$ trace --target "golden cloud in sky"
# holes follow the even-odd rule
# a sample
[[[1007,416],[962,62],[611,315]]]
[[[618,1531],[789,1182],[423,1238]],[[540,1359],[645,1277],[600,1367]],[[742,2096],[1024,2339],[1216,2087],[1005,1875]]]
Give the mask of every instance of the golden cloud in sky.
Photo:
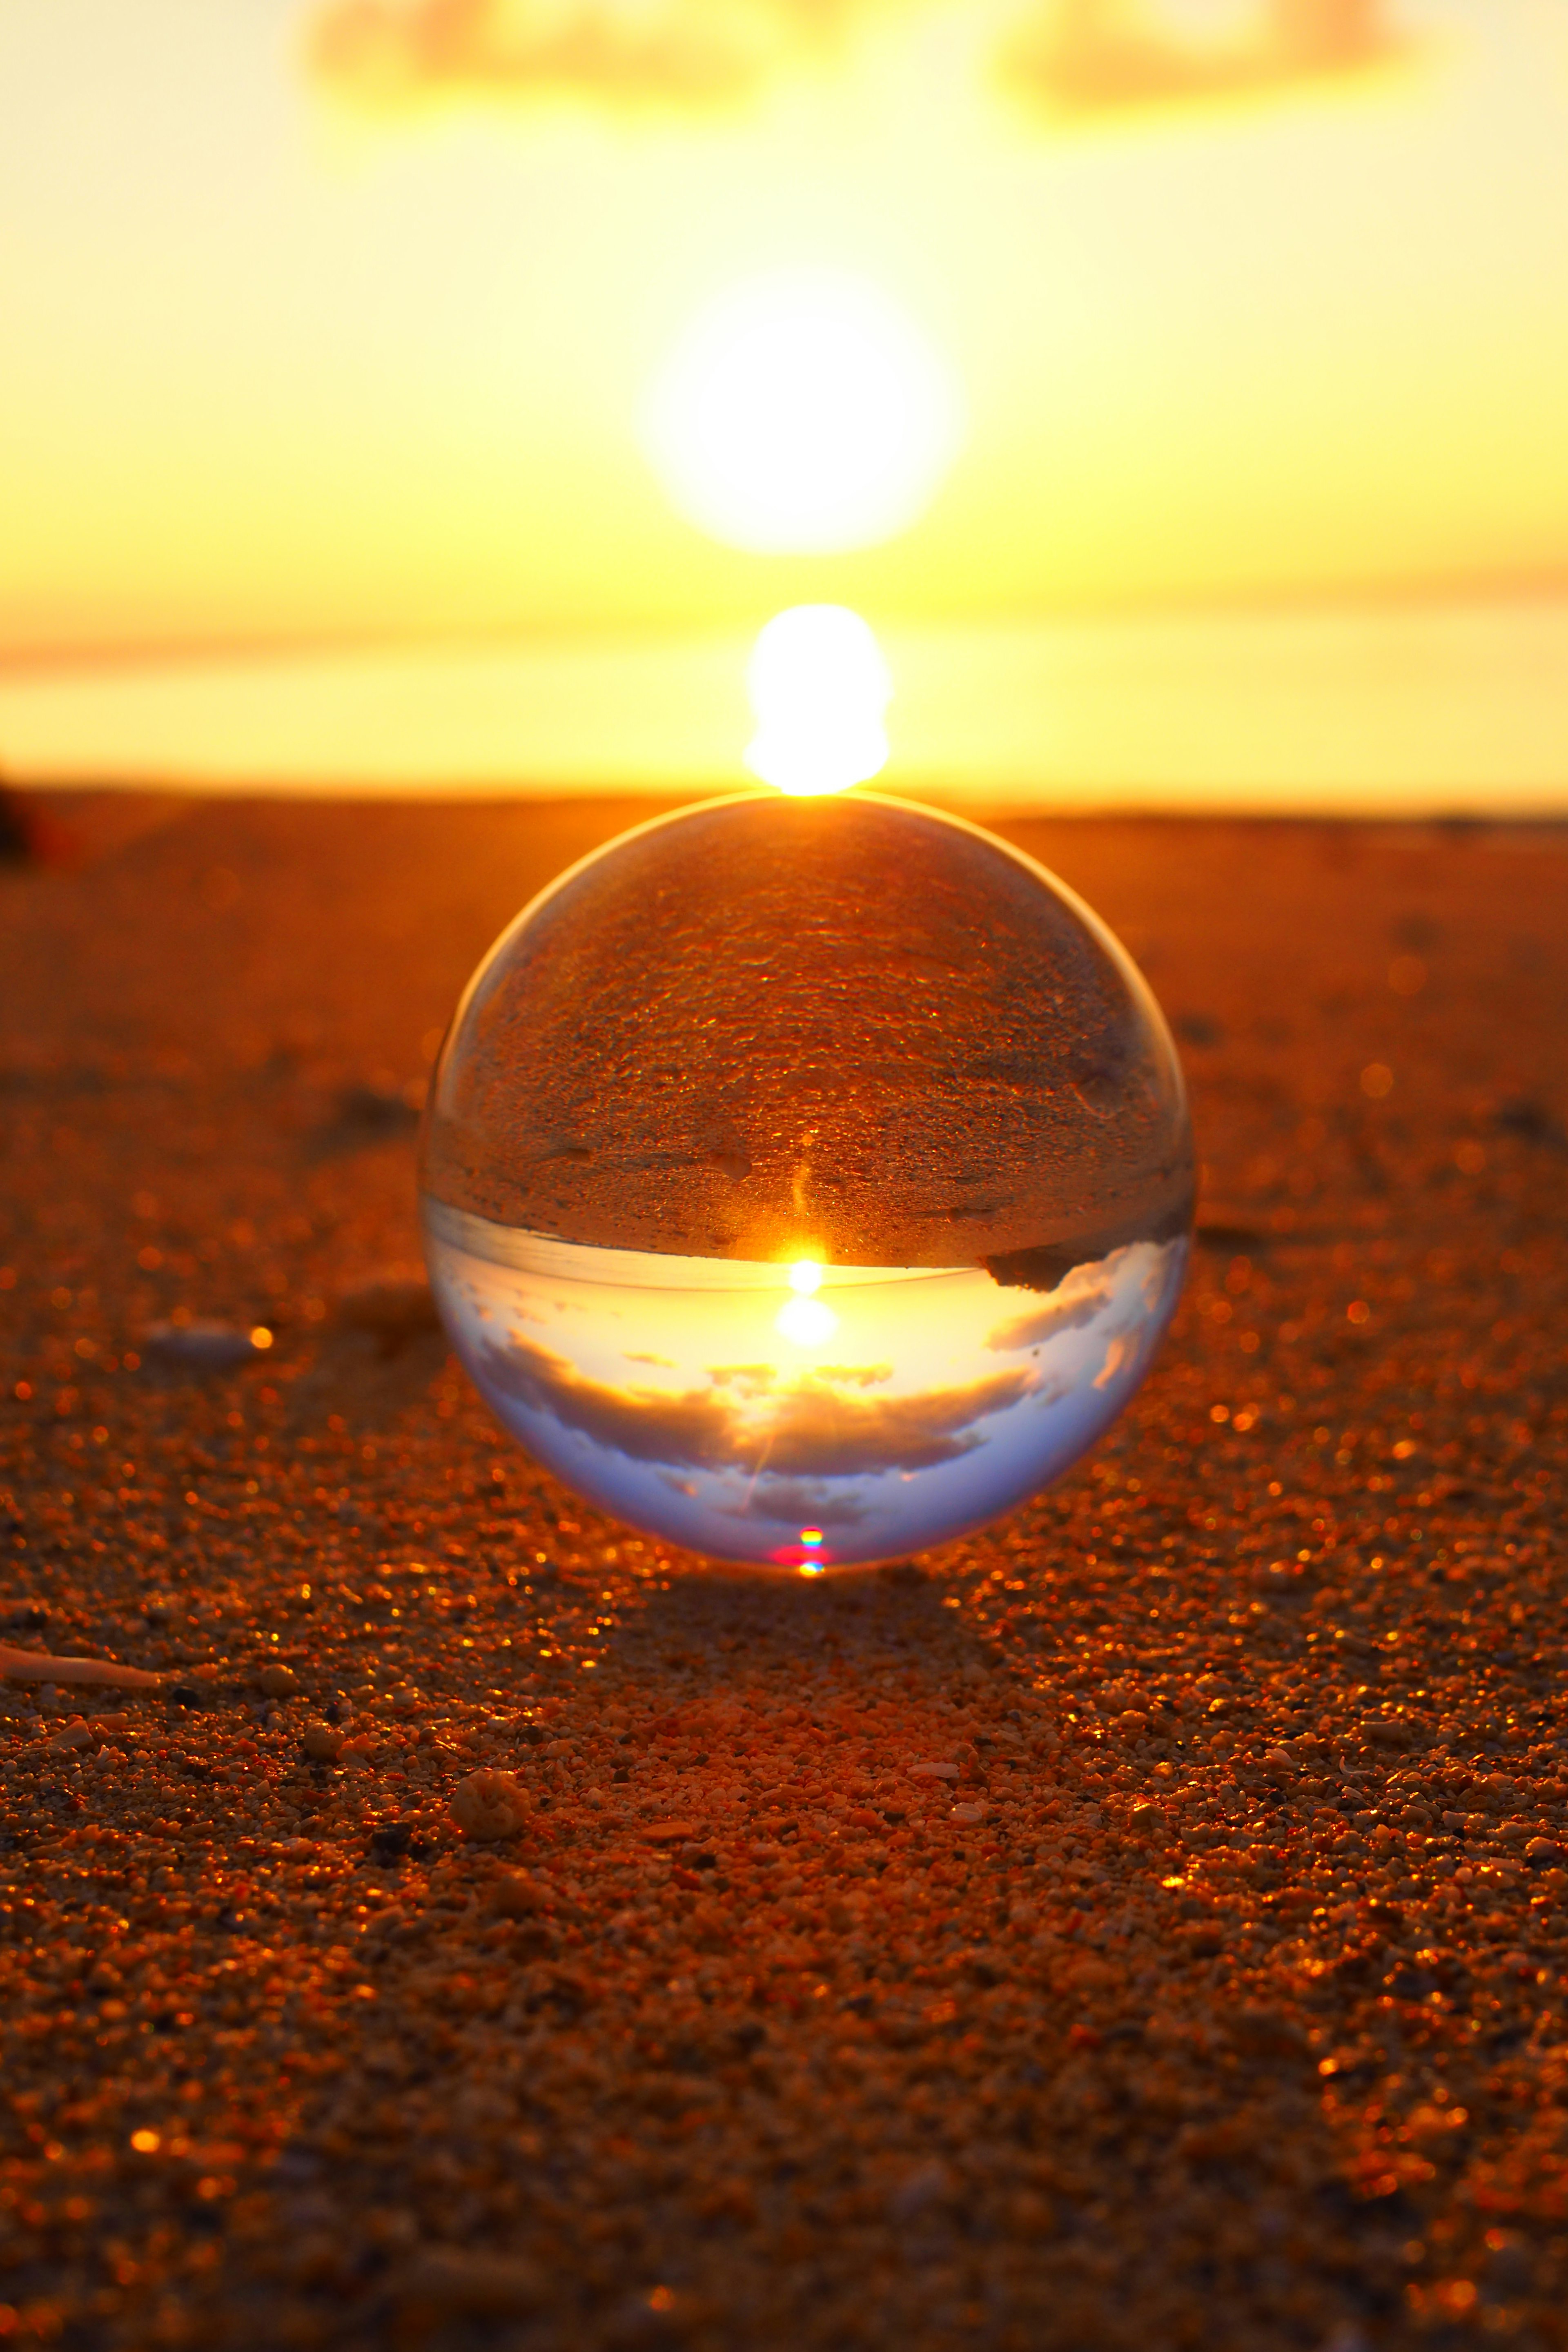
[[[526,98],[563,94],[587,96],[614,108],[654,104],[700,111],[744,99],[803,56],[832,46],[848,18],[866,0],[329,0],[313,25],[309,48],[310,63],[324,84],[366,107],[387,108],[440,97]]]
[[[833,54],[856,19],[918,12],[909,0],[325,0],[311,26],[307,54],[320,81],[354,103],[378,111],[449,97],[506,101],[570,94],[615,109],[653,105],[702,112],[742,101],[811,58]],[[1272,89],[1326,76],[1342,76],[1383,60],[1400,45],[1386,22],[1385,0],[1020,0],[1020,23],[999,54],[1003,80],[1061,113],[1092,114]]]
[[[1384,0],[1247,0],[1247,5],[1216,5],[1210,0],[1048,0],[1004,48],[1003,69],[1006,81],[1066,113],[1100,114],[1237,94],[1264,93],[1328,76],[1341,77],[1383,61],[1402,45],[1387,26]]]
[[[35,772],[321,782],[542,780],[570,790],[733,782],[746,741],[745,653],[768,614],[809,600],[864,613],[892,666],[895,772],[976,793],[1250,797],[1561,789],[1561,610],[1520,601],[1503,623],[1481,600],[1568,577],[1568,10],[1562,0],[147,0],[3,6],[10,29],[0,85],[5,343],[0,408],[0,660],[157,648],[179,662],[6,685],[5,756]],[[649,457],[654,386],[700,323],[750,286],[818,272],[855,278],[914,322],[963,386],[963,450],[898,537],[773,552],[699,530]],[[1048,1290],[1064,1269],[1044,1263],[1001,1277]],[[1449,628],[1438,595],[1477,599]],[[300,647],[264,665],[237,648]]]

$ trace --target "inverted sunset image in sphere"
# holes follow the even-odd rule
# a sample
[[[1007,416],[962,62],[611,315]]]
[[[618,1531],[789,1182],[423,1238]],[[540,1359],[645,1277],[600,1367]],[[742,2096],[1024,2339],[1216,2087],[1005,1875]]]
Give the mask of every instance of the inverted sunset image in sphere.
[[[1063,885],[1014,849],[963,821],[879,796],[753,792],[641,825],[570,870],[524,909],[473,975],[436,1065],[422,1142],[421,1213],[435,1294],[459,1358],[503,1424],[562,1480],[614,1517],[710,1559],[812,1575],[897,1558],[977,1528],[1060,1475],[1103,1433],[1138,1387],[1176,1302],[1187,1254],[1194,1176],[1184,1087],[1171,1037],[1145,982],[1110,932]]]

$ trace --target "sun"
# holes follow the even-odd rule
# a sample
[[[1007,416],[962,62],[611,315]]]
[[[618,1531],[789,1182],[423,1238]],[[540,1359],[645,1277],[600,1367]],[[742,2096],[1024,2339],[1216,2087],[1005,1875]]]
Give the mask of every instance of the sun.
[[[652,384],[641,421],[644,447],[668,497],[686,520],[723,543],[758,553],[837,552],[885,541],[917,521],[936,494],[963,440],[963,398],[953,371],[916,322],[876,284],[846,273],[797,269],[759,277],[731,288],[696,317],[676,341]]]

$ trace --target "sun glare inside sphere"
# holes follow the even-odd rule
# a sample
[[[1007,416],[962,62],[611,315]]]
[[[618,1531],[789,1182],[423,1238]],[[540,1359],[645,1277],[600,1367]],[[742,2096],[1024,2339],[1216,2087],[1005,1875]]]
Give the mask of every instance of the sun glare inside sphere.
[[[720,297],[679,337],[652,385],[642,425],[647,453],[672,504],[694,525],[722,543],[762,553],[839,551],[885,541],[918,520],[940,488],[963,439],[963,402],[953,372],[916,322],[877,285],[844,272],[797,270],[752,279]]]
[[[861,616],[840,605],[819,604],[793,607],[776,615],[761,630],[748,666],[747,681],[757,729],[745,754],[745,764],[761,781],[794,796],[837,793],[877,775],[889,754],[883,716],[893,693],[891,677],[875,635]]]

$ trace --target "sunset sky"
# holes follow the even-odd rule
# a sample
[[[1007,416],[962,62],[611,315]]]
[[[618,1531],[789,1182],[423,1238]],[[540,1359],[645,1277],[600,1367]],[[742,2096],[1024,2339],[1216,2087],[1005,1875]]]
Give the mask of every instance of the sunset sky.
[[[16,682],[44,656],[475,639],[558,644],[749,633],[784,604],[842,600],[882,628],[976,631],[1172,606],[1552,592],[1568,573],[1568,13],[1557,0],[0,0],[0,658]],[[914,511],[876,544],[778,552],[725,542],[683,493],[649,420],[686,337],[747,289],[826,272],[864,286],[930,358],[940,426]]]

